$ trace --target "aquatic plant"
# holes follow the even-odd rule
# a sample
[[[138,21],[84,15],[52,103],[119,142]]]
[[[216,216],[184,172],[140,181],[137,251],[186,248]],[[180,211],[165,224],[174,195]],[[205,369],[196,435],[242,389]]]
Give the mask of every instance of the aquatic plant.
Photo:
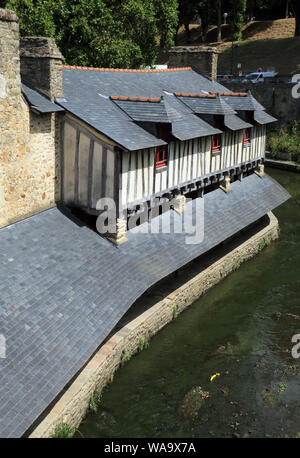
[[[279,382],[278,385],[280,394],[281,393],[282,393],[286,390],[287,386],[284,382]]]
[[[209,392],[206,391],[199,386],[196,386],[191,389],[184,397],[179,406],[179,414],[185,419],[195,420],[198,416],[198,412],[202,405],[203,401],[209,397]]]

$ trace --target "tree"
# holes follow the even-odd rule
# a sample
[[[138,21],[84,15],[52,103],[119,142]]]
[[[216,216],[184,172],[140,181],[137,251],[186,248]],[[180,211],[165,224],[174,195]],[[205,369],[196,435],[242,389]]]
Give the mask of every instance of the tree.
[[[202,39],[202,43],[206,43],[207,39],[208,25],[209,27],[210,20],[212,17],[213,10],[214,4],[212,0],[201,0],[199,1],[198,2],[198,8],[197,6],[198,13],[201,19]]]
[[[295,35],[296,37],[300,36],[300,5],[299,0],[292,0],[290,1],[295,17],[296,24],[295,27]]]
[[[222,0],[215,0],[216,4],[217,18],[217,42],[221,42],[222,38]]]
[[[36,35],[53,37],[69,65],[76,65],[107,67],[126,67],[131,68],[154,64],[159,46],[163,49],[167,49],[171,45],[178,19],[177,0],[36,0],[8,0],[8,7],[16,11],[20,20],[20,32],[22,36],[29,35]],[[159,43],[156,42],[159,35]]]
[[[189,24],[190,25],[197,16],[198,9],[197,6],[198,6],[196,1],[190,0],[179,0],[178,7],[178,20],[175,40],[177,44],[177,34],[179,29],[181,25],[184,25],[186,33],[187,38],[187,42],[190,43],[191,41]]]
[[[233,41],[236,41],[241,40],[242,36],[242,29],[244,25],[244,21],[247,3],[247,0],[232,0],[232,8],[233,12],[232,16],[233,36]]]

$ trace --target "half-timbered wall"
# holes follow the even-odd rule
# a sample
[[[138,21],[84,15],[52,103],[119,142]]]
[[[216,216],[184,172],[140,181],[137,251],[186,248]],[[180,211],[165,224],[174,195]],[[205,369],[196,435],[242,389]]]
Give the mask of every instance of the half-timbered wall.
[[[251,130],[251,143],[248,147],[243,145],[244,131],[227,131],[222,134],[221,153],[211,153],[211,137],[204,137],[183,142],[177,141],[169,143],[168,160],[168,167],[155,170],[155,148],[132,152],[124,151],[122,155],[121,175],[122,197],[123,205],[134,202],[144,200],[165,190],[177,187],[196,179],[255,159],[263,156],[265,151],[265,126],[254,126]]]
[[[211,136],[184,141],[174,141],[169,144],[168,162],[166,167],[155,169],[155,148],[135,151],[124,151],[120,153],[116,153],[113,146],[106,143],[72,119],[66,118],[64,124],[62,173],[63,171],[62,190],[62,199],[65,204],[95,210],[97,201],[102,197],[109,197],[114,198],[118,206],[118,188],[122,188],[122,204],[125,208],[127,204],[146,200],[167,190],[176,188],[197,179],[264,156],[265,146],[265,126],[254,126],[251,130],[251,143],[248,147],[243,145],[243,131],[227,131],[222,134],[221,149],[220,153],[211,153]]]
[[[63,171],[62,190],[62,199],[65,204],[77,206],[84,208],[95,209],[97,201],[102,197],[106,197],[115,198],[116,188],[116,166],[117,156],[112,146],[105,143],[93,135],[87,130],[70,120],[66,119],[64,123],[63,148],[63,159],[62,167]]]

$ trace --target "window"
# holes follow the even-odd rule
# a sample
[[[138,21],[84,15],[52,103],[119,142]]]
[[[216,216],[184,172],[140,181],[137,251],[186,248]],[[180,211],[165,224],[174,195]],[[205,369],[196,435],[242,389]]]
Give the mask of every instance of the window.
[[[161,145],[163,146],[158,146],[156,150],[156,159],[155,163],[156,169],[166,166],[167,166],[168,145]],[[167,142],[168,142],[169,138],[169,131],[170,129],[168,125],[160,123],[156,125],[157,131],[157,138],[161,139]]]
[[[244,146],[249,146],[251,143],[251,128],[246,128],[244,131]],[[253,112],[251,111],[247,111],[245,112],[246,122],[250,123],[253,123]]]
[[[250,128],[248,128],[244,130],[244,144],[245,146],[250,145],[251,141],[250,136]]]
[[[212,151],[213,153],[217,153],[220,152],[221,148],[221,134],[214,134],[212,138]],[[222,116],[218,115],[214,115],[214,127],[221,130],[223,125],[223,121]]]

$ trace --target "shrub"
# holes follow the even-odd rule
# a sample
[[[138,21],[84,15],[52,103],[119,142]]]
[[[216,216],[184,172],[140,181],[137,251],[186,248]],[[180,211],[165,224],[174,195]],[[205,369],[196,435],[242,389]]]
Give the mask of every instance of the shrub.
[[[291,154],[292,160],[300,164],[300,122],[296,122],[284,125],[278,129],[272,131],[268,134],[267,141],[267,149],[269,149],[273,157],[276,158],[280,152],[287,153]]]

